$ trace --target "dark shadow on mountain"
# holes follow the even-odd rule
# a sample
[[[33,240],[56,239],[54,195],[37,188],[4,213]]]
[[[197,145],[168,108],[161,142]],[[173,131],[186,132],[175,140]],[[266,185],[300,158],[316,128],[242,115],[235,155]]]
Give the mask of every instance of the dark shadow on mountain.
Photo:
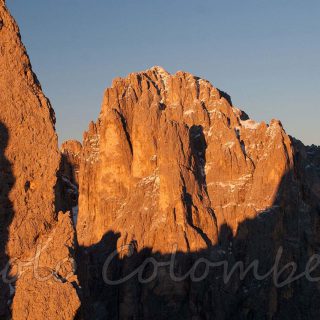
[[[219,92],[221,97],[225,98],[231,106],[233,106],[231,96],[227,93],[226,92],[219,89],[217,89]]]
[[[205,138],[204,132],[203,131],[203,127],[200,125],[194,125],[190,127],[189,134],[189,142],[192,152],[193,157],[195,162],[195,174],[196,178],[200,185],[205,187],[206,189],[206,177],[205,173],[206,155],[207,144]]]
[[[206,153],[207,145],[204,134],[202,125],[194,125],[190,127],[189,134],[189,144],[191,149],[192,159],[194,163],[192,164],[193,172],[201,190],[203,191],[205,197],[208,197],[207,188],[205,169],[206,159]],[[183,202],[185,204],[186,212],[186,216],[188,224],[198,233],[205,242],[208,247],[209,247],[213,244],[207,234],[200,228],[195,225],[193,219],[193,211],[196,211],[198,214],[198,209],[193,202],[193,198],[191,194],[187,192],[185,185],[182,190]],[[212,208],[207,208],[210,214],[215,218]],[[203,201],[203,195],[199,195]]]
[[[136,242],[123,245],[117,242],[121,235],[115,230],[109,230],[98,244],[88,247],[81,247],[78,251],[78,275],[81,287],[82,306],[77,319],[89,320],[116,319],[184,319],[259,320],[320,319],[320,278],[313,282],[304,277],[280,287],[276,286],[289,278],[291,271],[289,263],[295,263],[297,269],[295,275],[305,272],[311,256],[320,253],[320,200],[319,193],[314,193],[311,186],[305,176],[305,162],[297,151],[295,157],[296,168],[287,173],[283,178],[272,206],[258,213],[256,217],[242,221],[234,235],[230,226],[225,224],[220,228],[218,243],[197,252],[155,252],[150,247],[138,251]],[[240,261],[246,270],[253,261],[258,261],[258,276],[266,275],[264,279],[256,278],[251,268],[242,278],[239,267],[227,280],[223,272],[230,272]],[[174,277],[181,278],[191,270],[195,265],[194,276],[202,281],[195,281],[190,275],[178,282]],[[127,280],[113,285],[110,280],[115,281],[123,279],[136,270],[141,270]],[[311,274],[314,279],[320,276],[320,262]],[[207,264],[203,261],[208,261],[216,266],[210,267],[207,276],[200,279],[205,273]],[[276,283],[273,277],[272,267],[279,272]],[[170,276],[170,265],[159,266],[155,263],[171,262],[172,267]],[[228,268],[224,268],[222,262],[227,263]]]
[[[57,173],[57,180],[56,184],[54,188],[55,194],[55,209],[56,213],[63,211],[63,212],[70,211],[75,207],[76,207],[78,203],[78,199],[79,195],[78,190],[79,187],[77,182],[75,170],[73,166],[70,162],[68,158],[65,154],[61,154],[59,169]]]
[[[9,258],[6,252],[6,248],[9,238],[9,227],[13,219],[14,215],[13,203],[11,201],[9,197],[10,192],[15,183],[15,178],[12,171],[12,166],[6,157],[5,154],[9,139],[9,131],[5,124],[0,121],[0,268],[1,272],[0,285],[0,319],[9,319],[10,313],[11,295],[13,295],[14,287],[11,283],[11,289],[6,281],[7,275],[6,269]]]
[[[231,106],[233,106],[232,100],[230,95],[224,91],[221,90],[217,88],[217,90],[218,90],[221,97],[226,99],[230,105]],[[240,109],[240,113],[239,116],[241,120],[249,120],[250,118],[248,114],[245,111],[241,110]]]

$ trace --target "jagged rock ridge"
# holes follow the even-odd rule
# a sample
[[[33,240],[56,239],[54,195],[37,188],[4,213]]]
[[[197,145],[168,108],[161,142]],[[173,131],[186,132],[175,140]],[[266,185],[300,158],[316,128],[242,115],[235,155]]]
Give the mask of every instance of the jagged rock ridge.
[[[121,252],[111,274],[120,278],[134,269],[147,257],[155,257],[166,261],[175,246],[179,253],[178,269],[181,273],[199,257],[211,257],[216,254],[230,262],[240,260],[247,264],[257,258],[265,269],[273,264],[278,247],[284,247],[284,257],[281,263],[292,260],[302,269],[309,256],[316,252],[315,245],[319,239],[319,168],[315,150],[310,150],[286,134],[280,122],[273,119],[270,124],[254,122],[243,112],[231,105],[230,97],[212,86],[209,82],[185,72],[170,74],[160,67],[154,67],[143,72],[130,74],[127,78],[117,78],[105,92],[100,115],[96,123],[91,123],[84,137],[79,177],[80,189],[77,235],[81,248],[80,261],[91,266],[78,271],[83,285],[83,317],[105,317],[125,319],[137,318],[236,319],[259,319],[267,316],[271,319],[288,319],[294,315],[302,319],[315,319],[318,312],[315,308],[306,308],[299,290],[303,289],[305,296],[315,300],[319,299],[319,290],[311,283],[300,281],[279,290],[270,280],[261,284],[249,277],[241,282],[237,276],[228,284],[223,284],[219,276],[212,274],[199,285],[189,280],[178,283],[171,281],[166,270],[158,274],[157,278],[149,284],[141,284],[136,278],[117,287],[104,285],[100,273],[107,254],[130,243],[135,254]],[[153,273],[150,265],[145,274]]]
[[[240,220],[255,216],[261,211],[271,206],[282,178],[292,165],[292,146],[290,138],[286,135],[279,121],[272,121],[269,126],[264,123],[257,123],[249,119],[241,120],[247,116],[241,111],[231,106],[227,100],[208,82],[184,72],[171,75],[158,66],[144,72],[131,74],[125,79],[115,79],[112,87],[106,90],[101,113],[96,124],[92,124],[84,139],[84,162],[80,177],[81,193],[80,206],[90,206],[90,196],[95,197],[97,193],[105,194],[94,201],[95,209],[83,208],[78,227],[78,235],[82,245],[89,245],[98,241],[105,232],[104,224],[110,226],[119,218],[128,219],[128,215],[116,214],[113,218],[108,206],[112,207],[111,211],[126,211],[126,206],[130,206],[128,197],[134,197],[135,212],[128,213],[143,217],[153,211],[157,219],[151,219],[156,228],[168,227],[167,220],[174,213],[176,225],[193,235],[196,248],[207,245],[195,228],[208,229],[210,243],[216,242],[219,226],[226,222],[233,225],[235,231]],[[157,191],[149,193],[158,198],[153,201],[145,199],[145,190],[152,187]],[[186,216],[186,204],[190,202],[190,220]],[[134,190],[143,190],[141,199],[136,199],[137,195]],[[93,188],[93,184],[97,190],[91,194],[86,192],[87,188]],[[138,243],[149,242],[140,236]],[[93,175],[86,173],[94,168]],[[260,184],[263,176],[266,183]],[[156,204],[152,211],[149,206]],[[189,245],[193,246],[193,241],[189,241]],[[134,230],[136,238],[138,230]]]

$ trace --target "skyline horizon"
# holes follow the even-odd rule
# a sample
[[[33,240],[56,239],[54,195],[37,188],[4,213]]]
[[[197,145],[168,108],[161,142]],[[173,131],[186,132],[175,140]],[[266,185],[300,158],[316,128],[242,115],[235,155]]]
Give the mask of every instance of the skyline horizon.
[[[124,77],[131,73],[143,71],[157,64],[172,74],[180,69],[207,80],[215,87],[228,93],[231,97],[234,106],[244,111],[255,121],[268,123],[273,119],[280,119],[287,133],[307,145],[320,145],[320,137],[318,128],[320,91],[319,82],[320,66],[317,61],[320,50],[320,44],[313,40],[320,36],[320,25],[316,13],[320,4],[312,0],[307,7],[296,1],[274,5],[263,2],[259,3],[249,0],[241,4],[204,1],[199,5],[187,0],[181,7],[181,0],[176,0],[166,6],[158,1],[151,4],[144,0],[134,4],[124,0],[120,8],[114,0],[107,3],[97,0],[90,5],[77,0],[66,3],[60,0],[54,3],[31,0],[27,2],[7,0],[7,4],[21,28],[22,40],[28,50],[34,71],[39,79],[46,96],[50,99],[57,118],[56,127],[60,146],[63,141],[72,139],[81,141],[90,121],[96,121],[99,115],[104,91],[111,85],[113,78]]]
[[[59,144],[59,148],[64,142],[71,141],[75,141],[83,143],[83,135],[88,129],[91,121],[92,122],[96,123],[99,117],[100,112],[105,91],[112,86],[112,82],[117,78],[126,79],[130,74],[141,73],[156,67],[163,69],[171,75],[175,75],[176,73],[181,72],[190,73],[185,70],[176,70],[175,72],[171,72],[162,66],[158,65],[154,65],[142,70],[130,72],[123,76],[117,76],[113,78],[110,85],[104,88],[102,94],[101,99],[100,108],[97,115],[95,119],[90,119],[86,127],[83,131],[81,137],[77,138],[72,138],[61,141],[58,132],[57,133]],[[216,87],[211,81],[205,78],[192,74],[194,76],[204,80],[208,81],[218,90],[223,92],[229,96],[232,102],[231,107],[239,109],[244,112],[249,116],[249,119],[254,121],[258,123],[265,122],[268,127],[273,119],[274,120],[280,121],[283,126],[284,131],[290,136],[296,140],[301,141],[304,145],[309,146],[320,146],[320,142],[319,144],[312,143],[308,144],[298,137],[291,135],[286,129],[286,124],[280,119],[274,117],[267,120],[262,119],[258,120],[252,117],[245,109],[238,106],[233,103],[233,99],[232,95],[228,91],[223,88]],[[54,112],[56,113],[54,107],[53,105]],[[50,101],[50,97],[46,97],[49,99]],[[56,122],[55,126],[58,124]]]

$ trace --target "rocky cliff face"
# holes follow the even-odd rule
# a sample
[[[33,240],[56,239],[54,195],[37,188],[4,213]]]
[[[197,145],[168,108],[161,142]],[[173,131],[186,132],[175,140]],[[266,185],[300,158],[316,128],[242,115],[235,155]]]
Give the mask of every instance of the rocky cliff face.
[[[12,314],[13,319],[72,319],[79,305],[79,300],[71,282],[77,279],[69,274],[72,270],[71,248],[73,248],[74,230],[69,215],[57,214],[54,205],[55,196],[54,191],[60,158],[54,126],[55,119],[53,111],[48,100],[44,95],[32,68],[26,51],[21,41],[18,27],[8,11],[3,0],[0,3],[0,152],[0,264],[1,271],[0,292],[0,318],[4,319]],[[12,276],[18,276],[17,281],[13,280]]]
[[[234,107],[229,96],[206,81],[183,71],[172,75],[158,67],[117,79],[105,93],[99,118],[84,135],[83,145],[75,141],[65,142],[59,153],[54,125],[54,113],[33,72],[17,26],[5,6],[4,0],[0,0],[0,271],[0,319],[272,319],[319,319],[320,286],[319,253],[320,233],[320,148],[315,146],[306,147],[299,141],[287,135],[279,121],[273,120],[270,124],[254,122],[242,111]],[[240,262],[246,268],[257,261],[257,268],[244,274],[239,266],[229,277],[225,276]],[[304,273],[293,281],[285,282],[291,276]],[[77,220],[78,188],[80,212]],[[77,265],[72,258],[77,250]]]
[[[154,319],[315,319],[319,316],[317,308],[309,306],[309,301],[320,301],[317,284],[302,279],[282,288],[277,288],[271,278],[259,282],[251,275],[242,280],[238,272],[227,284],[222,281],[222,271],[213,270],[202,282],[194,282],[189,278],[183,281],[173,281],[168,267],[160,270],[152,281],[145,283],[135,277],[117,286],[106,286],[101,277],[103,263],[115,249],[119,251],[108,271],[109,277],[120,278],[130,273],[149,257],[163,262],[172,258],[172,252],[177,252],[175,272],[181,276],[200,258],[230,262],[241,261],[247,266],[256,259],[260,262],[261,273],[274,265],[279,247],[284,248],[280,266],[292,261],[296,263],[298,271],[303,270],[310,256],[316,252],[319,239],[319,150],[315,147],[309,149],[287,135],[279,121],[274,120],[269,124],[256,122],[231,104],[230,97],[212,86],[209,82],[184,72],[172,75],[158,66],[143,72],[130,74],[126,79],[118,78],[105,92],[100,115],[96,123],[91,123],[84,137],[79,177],[80,191],[77,233],[80,249],[79,260],[82,264],[79,274],[83,289],[83,318]],[[144,278],[152,275],[154,268],[149,260],[143,271]]]
[[[235,232],[239,222],[258,213],[272,205],[281,179],[292,166],[292,144],[279,122],[274,120],[268,127],[265,123],[255,123],[239,110],[232,107],[219,91],[208,82],[183,72],[179,72],[172,76],[162,69],[156,67],[145,72],[131,75],[126,79],[116,79],[111,88],[106,91],[101,113],[97,124],[92,124],[84,140],[84,163],[80,179],[83,190],[80,202],[82,212],[78,228],[79,240],[84,245],[89,245],[98,241],[106,231],[104,225],[109,227],[119,219],[129,219],[127,215],[115,214],[119,210],[125,212],[130,204],[130,198],[134,197],[132,204],[135,210],[129,210],[135,217],[140,216],[143,224],[147,215],[156,229],[168,226],[167,219],[171,217],[190,239],[178,239],[183,248],[192,250],[206,247],[208,243],[216,243],[219,227],[227,221]],[[160,241],[148,240],[134,230],[136,239],[142,246],[157,243],[163,248]],[[95,194],[102,194],[96,201],[90,202],[92,194],[84,191],[94,186],[97,188]],[[145,199],[147,189],[155,199]],[[89,180],[87,172],[93,168],[94,173]],[[87,209],[93,202],[96,210]],[[205,233],[200,235],[196,228],[202,229]],[[154,212],[155,218],[150,217],[150,212]],[[142,191],[140,199],[136,197]],[[124,224],[119,220],[117,224]],[[91,213],[95,219],[90,218]]]

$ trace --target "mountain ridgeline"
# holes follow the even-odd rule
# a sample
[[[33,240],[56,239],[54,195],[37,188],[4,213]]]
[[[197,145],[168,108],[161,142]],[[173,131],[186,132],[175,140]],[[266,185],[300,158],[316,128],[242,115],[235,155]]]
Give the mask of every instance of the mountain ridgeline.
[[[33,71],[26,51],[21,41],[18,27],[5,6],[4,0],[0,0],[0,215],[1,222],[0,231],[0,319],[32,320],[169,319],[263,320],[319,319],[320,287],[320,147],[306,146],[286,133],[280,121],[273,120],[268,124],[255,122],[244,112],[234,106],[229,95],[211,85],[208,81],[182,71],[172,74],[157,66],[113,81],[112,86],[105,91],[98,121],[90,123],[82,142],[68,141],[58,148],[54,112]]]

